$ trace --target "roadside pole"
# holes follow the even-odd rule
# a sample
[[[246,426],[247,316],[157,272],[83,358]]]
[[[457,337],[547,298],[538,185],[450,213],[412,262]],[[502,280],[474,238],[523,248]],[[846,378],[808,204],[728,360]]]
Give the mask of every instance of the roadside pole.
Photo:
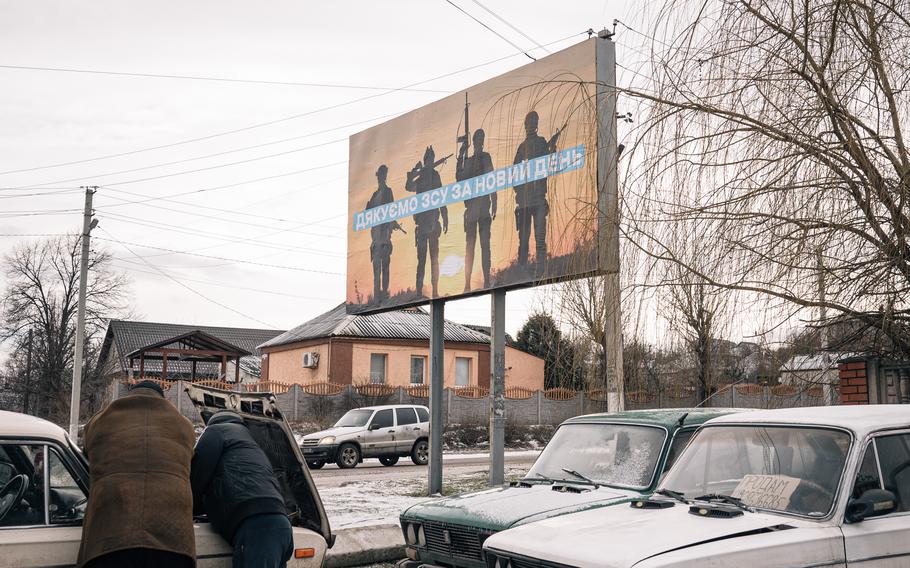
[[[85,313],[86,294],[88,271],[88,262],[90,251],[90,232],[97,224],[97,220],[92,221],[92,198],[98,186],[85,187],[85,200],[81,249],[79,289],[73,367],[69,432],[69,436],[75,443],[78,439],[78,428],[79,424],[84,347]]]
[[[824,369],[822,373],[825,377],[822,384],[824,401],[824,405],[833,405],[837,403],[835,399],[836,391],[834,387],[827,379],[826,375],[830,375],[826,350],[828,346],[828,337],[826,299],[825,269],[823,259],[823,251],[820,245],[816,250],[816,257],[818,272],[817,280],[819,305],[818,306],[818,311],[820,342],[820,348],[825,358]]]
[[[442,489],[442,434],[444,426],[442,413],[444,370],[444,300],[437,300],[430,301],[431,321],[430,348],[430,377],[429,400],[430,418],[429,427],[430,431],[429,450],[428,485],[428,491],[430,495],[441,493]]]
[[[598,116],[597,153],[597,170],[600,252],[599,264],[604,273],[605,284],[604,288],[606,311],[604,347],[604,375],[608,396],[608,412],[615,412],[624,410],[622,343],[621,297],[619,274],[619,230],[618,169],[617,103],[615,46],[610,32],[604,30],[599,34],[596,53],[596,103]]]
[[[505,289],[494,289],[491,294],[491,357],[490,428],[490,462],[489,483],[491,487],[501,486],[504,482],[504,448],[505,402],[504,391],[505,373]]]

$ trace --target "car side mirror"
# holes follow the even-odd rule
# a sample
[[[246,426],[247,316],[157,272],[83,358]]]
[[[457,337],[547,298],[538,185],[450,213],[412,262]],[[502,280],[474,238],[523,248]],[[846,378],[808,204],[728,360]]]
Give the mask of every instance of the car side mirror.
[[[372,431],[380,429],[381,426],[378,424],[372,424],[371,426],[370,424],[369,430]]]
[[[845,517],[847,522],[854,523],[859,522],[867,518],[885,515],[892,512],[896,509],[896,497],[892,492],[880,489],[869,489],[858,498],[848,501]]]

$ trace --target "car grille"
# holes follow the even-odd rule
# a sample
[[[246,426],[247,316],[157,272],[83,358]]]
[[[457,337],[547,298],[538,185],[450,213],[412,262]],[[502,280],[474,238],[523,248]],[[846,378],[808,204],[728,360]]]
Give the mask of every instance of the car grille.
[[[302,445],[305,447],[313,447],[318,445],[319,439],[304,439]]]
[[[433,522],[425,522],[423,525],[427,548],[431,552],[453,558],[477,561],[482,560],[481,549],[484,540],[492,533],[488,531],[479,531],[473,528],[445,523]],[[446,540],[446,532],[448,533],[448,544]]]

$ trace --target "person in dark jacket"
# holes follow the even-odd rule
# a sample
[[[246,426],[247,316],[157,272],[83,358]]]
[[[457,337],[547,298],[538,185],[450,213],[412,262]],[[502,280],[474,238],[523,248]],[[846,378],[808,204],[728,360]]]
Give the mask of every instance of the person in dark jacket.
[[[232,411],[222,410],[212,416],[196,445],[191,466],[191,479],[194,513],[207,515],[217,532],[233,546],[233,567],[238,568],[260,567],[265,568],[284,567],[293,552],[293,534],[282,495],[268,458],[254,439],[240,415]]]
[[[192,426],[164,396],[162,388],[153,381],[142,381],[132,386],[128,394],[112,402],[89,421],[84,430],[84,445],[90,468],[90,489],[77,564],[81,568],[168,566],[173,567],[191,567],[195,565],[195,548],[190,481],[190,466],[195,434]]]

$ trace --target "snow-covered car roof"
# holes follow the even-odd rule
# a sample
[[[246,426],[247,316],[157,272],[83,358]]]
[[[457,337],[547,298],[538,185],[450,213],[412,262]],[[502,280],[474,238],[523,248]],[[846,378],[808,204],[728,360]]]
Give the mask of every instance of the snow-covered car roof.
[[[0,411],[0,436],[7,438],[45,438],[66,444],[66,433],[62,428],[46,420],[18,412]]]
[[[906,427],[910,426],[910,405],[894,405],[872,405],[826,406],[760,410],[726,415],[710,420],[706,425],[753,423],[770,423],[830,426],[844,428],[852,431],[859,439],[872,432],[883,429]]]

